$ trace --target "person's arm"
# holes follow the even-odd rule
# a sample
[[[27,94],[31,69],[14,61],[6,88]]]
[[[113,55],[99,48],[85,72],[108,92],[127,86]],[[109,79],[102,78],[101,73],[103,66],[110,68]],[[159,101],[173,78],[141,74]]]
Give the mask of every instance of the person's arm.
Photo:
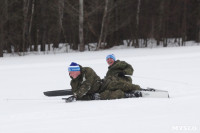
[[[74,92],[75,98],[76,96],[78,100],[79,99],[83,97],[83,96],[87,94],[87,93],[91,88],[94,78],[93,79],[92,73],[87,71],[87,73],[86,71],[83,75],[83,80],[79,89],[78,89]]]
[[[124,73],[124,75],[132,75],[134,70],[132,66],[129,64],[125,62],[124,61],[125,66],[123,71]]]
[[[120,62],[116,64],[115,69],[118,69],[119,72],[118,73],[119,76],[128,75],[132,75],[134,70],[133,70],[132,66],[124,61],[120,61]]]

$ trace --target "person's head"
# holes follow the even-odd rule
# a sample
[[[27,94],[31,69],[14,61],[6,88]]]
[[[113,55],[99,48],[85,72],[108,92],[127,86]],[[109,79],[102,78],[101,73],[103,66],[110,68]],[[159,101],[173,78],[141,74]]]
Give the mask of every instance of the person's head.
[[[70,77],[74,78],[73,79],[77,78],[80,74],[81,72],[80,73],[80,68],[79,64],[75,63],[76,62],[72,62],[68,68],[69,73]]]
[[[115,55],[113,54],[109,54],[108,56],[107,54],[106,60],[109,66],[111,66],[116,60]]]

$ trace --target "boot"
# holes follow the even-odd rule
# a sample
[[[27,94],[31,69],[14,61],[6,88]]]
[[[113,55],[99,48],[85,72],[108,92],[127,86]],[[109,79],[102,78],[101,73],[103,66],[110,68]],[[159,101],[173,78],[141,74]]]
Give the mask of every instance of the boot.
[[[94,93],[91,97],[92,100],[100,100],[100,94],[98,93]]]
[[[71,96],[67,98],[63,98],[63,101],[64,99],[66,103],[72,102],[76,101],[76,97],[75,96]]]
[[[125,98],[129,98],[138,97],[142,97],[142,93],[139,91],[131,91],[133,92],[125,93]]]

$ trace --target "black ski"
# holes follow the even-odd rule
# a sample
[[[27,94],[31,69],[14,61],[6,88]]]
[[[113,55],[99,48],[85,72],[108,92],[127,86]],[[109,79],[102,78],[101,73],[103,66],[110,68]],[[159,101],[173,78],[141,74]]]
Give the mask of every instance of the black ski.
[[[47,96],[51,97],[56,96],[60,96],[69,95],[73,95],[72,91],[70,90],[72,89],[66,89],[64,90],[56,90],[43,92],[44,95]]]

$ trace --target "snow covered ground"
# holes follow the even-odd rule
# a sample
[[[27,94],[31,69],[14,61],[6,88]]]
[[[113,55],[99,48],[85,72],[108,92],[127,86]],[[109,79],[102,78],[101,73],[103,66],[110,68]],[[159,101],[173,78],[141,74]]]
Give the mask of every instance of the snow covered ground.
[[[200,55],[200,46],[187,47],[155,48],[134,49],[132,48],[121,48],[95,52],[78,52],[61,54],[39,55],[29,55],[22,57],[8,57],[0,58],[0,133],[90,133],[177,133],[200,132]],[[64,103],[59,97],[53,98],[44,97],[42,91],[70,88],[70,80],[67,69],[68,65],[73,61],[85,66],[91,66],[102,79],[105,75],[107,70],[107,64],[105,60],[106,55],[111,53],[115,54],[117,59],[124,60],[132,65],[135,70],[133,77],[133,82],[145,88],[150,87],[169,91],[171,98],[151,98],[125,99],[98,101],[92,101],[84,102],[80,101],[72,103]]]

